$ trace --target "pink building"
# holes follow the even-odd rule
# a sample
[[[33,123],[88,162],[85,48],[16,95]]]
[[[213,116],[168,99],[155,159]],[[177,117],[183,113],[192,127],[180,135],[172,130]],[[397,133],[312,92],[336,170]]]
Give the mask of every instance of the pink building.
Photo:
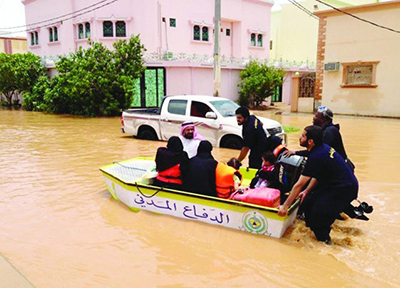
[[[63,55],[77,51],[78,47],[88,48],[88,39],[102,43],[110,48],[115,41],[139,34],[142,42],[146,48],[145,58],[147,69],[144,76],[137,84],[141,92],[140,98],[135,99],[133,106],[157,106],[163,95],[182,94],[213,94],[214,8],[214,0],[99,0],[24,0],[27,26],[32,28],[28,33],[29,51],[52,61],[56,61],[57,55]],[[221,96],[236,100],[238,96],[239,73],[250,59],[268,60],[270,35],[270,11],[273,3],[257,0],[221,0]]]

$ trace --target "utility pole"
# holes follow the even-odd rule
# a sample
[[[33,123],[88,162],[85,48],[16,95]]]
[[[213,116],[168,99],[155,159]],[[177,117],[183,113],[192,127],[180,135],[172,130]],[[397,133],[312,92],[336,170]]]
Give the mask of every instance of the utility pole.
[[[216,96],[220,96],[221,92],[221,75],[220,54],[220,33],[221,11],[221,0],[215,0],[215,13],[214,17],[215,21],[214,26],[214,70],[213,68],[214,75],[213,80],[214,78],[214,91],[213,95]]]

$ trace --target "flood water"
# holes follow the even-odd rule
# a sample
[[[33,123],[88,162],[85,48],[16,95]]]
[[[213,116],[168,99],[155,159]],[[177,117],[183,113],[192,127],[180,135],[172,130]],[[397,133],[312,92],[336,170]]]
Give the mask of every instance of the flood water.
[[[303,222],[295,222],[281,240],[143,211],[136,213],[129,210],[125,205],[113,200],[107,191],[99,167],[117,161],[140,156],[154,156],[157,148],[166,143],[138,140],[120,133],[120,118],[85,118],[68,116],[48,115],[36,112],[0,110],[0,252],[36,287],[229,287],[399,287],[400,229],[400,193],[399,166],[400,120],[387,119],[335,116],[335,122],[339,122],[348,154],[356,166],[356,174],[360,182],[360,199],[374,206],[369,222],[357,220],[336,221],[331,234],[335,245],[329,246],[317,242]],[[276,115],[273,110],[255,114],[271,117],[286,125],[302,128],[311,122],[312,114],[288,114]],[[213,153],[216,159],[223,161],[238,155],[238,151],[214,148]],[[289,149],[299,149],[298,138],[301,132],[289,133]]]

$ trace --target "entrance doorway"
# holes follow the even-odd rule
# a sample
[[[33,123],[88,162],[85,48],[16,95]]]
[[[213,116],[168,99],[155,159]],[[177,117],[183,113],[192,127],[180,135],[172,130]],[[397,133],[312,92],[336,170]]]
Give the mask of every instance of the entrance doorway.
[[[275,87],[275,91],[274,93],[271,97],[271,102],[282,102],[282,85]]]
[[[299,97],[302,98],[312,98],[314,97],[315,89],[315,84],[316,74],[317,73],[314,72],[310,73],[302,74],[300,78],[299,89]]]
[[[165,77],[165,68],[150,67],[146,69],[141,78],[135,80],[135,94],[132,103],[131,107],[159,107],[161,103],[162,99],[166,92]]]

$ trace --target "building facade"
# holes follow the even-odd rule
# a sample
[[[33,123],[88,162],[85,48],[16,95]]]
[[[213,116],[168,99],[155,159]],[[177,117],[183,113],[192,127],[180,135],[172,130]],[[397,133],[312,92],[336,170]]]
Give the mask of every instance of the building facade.
[[[295,88],[293,82],[298,75],[308,78],[316,69],[319,20],[312,12],[330,10],[328,6],[313,0],[304,0],[296,3],[276,1],[277,3],[273,6],[271,14],[271,21],[270,58],[272,62],[281,63],[286,67],[286,75],[283,90],[282,101],[296,107],[296,103],[292,103],[293,93]],[[325,0],[324,2],[335,7],[340,8],[364,4],[380,2],[378,0]],[[308,107],[302,112],[312,112],[314,104],[312,99],[299,99],[299,102],[306,102]],[[302,94],[300,90],[297,94]]]
[[[0,53],[14,54],[19,53],[26,53],[28,50],[27,39],[22,37],[10,37],[0,36]]]
[[[319,104],[326,105],[336,113],[375,116],[400,117],[400,91],[397,86],[398,76],[400,72],[400,59],[398,55],[400,44],[400,0],[357,6],[341,9],[345,12],[368,21],[369,23],[360,20],[335,10],[324,11],[315,13],[319,18],[319,33],[317,61],[317,73],[316,100]]]
[[[135,100],[134,106],[157,106],[163,95],[182,94],[213,94],[214,10],[214,0],[197,1],[193,0],[88,0],[84,1],[70,0],[24,0],[27,26],[37,22],[28,33],[29,52],[54,61],[58,55],[64,55],[77,51],[78,47],[89,48],[89,40],[102,43],[110,49],[115,41],[139,34],[141,41],[147,50],[145,54],[145,64],[148,68],[142,80],[137,84],[141,90],[141,98]],[[221,96],[236,100],[238,96],[239,73],[251,59],[269,60],[269,26],[272,3],[258,0],[221,0],[221,25],[220,56],[222,69],[221,74]]]

